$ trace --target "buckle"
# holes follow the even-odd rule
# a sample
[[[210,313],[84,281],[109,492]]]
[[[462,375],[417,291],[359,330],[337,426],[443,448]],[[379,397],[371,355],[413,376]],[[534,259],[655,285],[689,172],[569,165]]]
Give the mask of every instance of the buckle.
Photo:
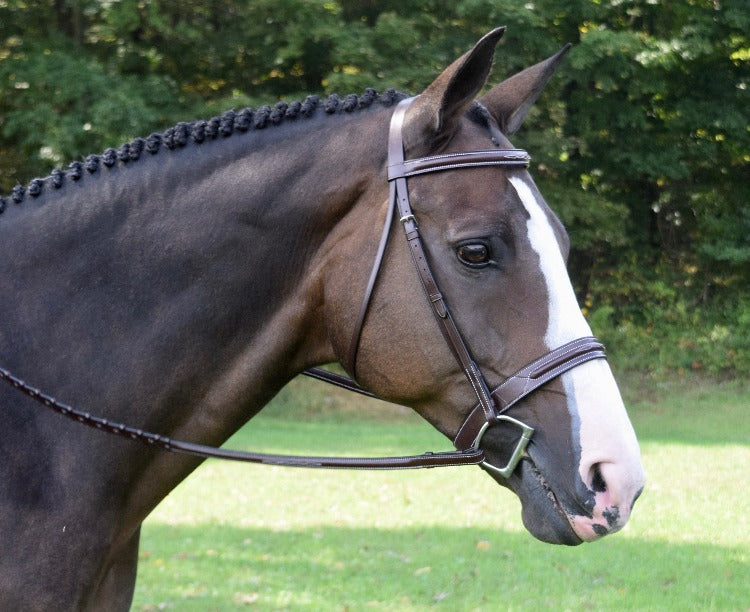
[[[522,458],[525,454],[525,450],[534,432],[535,429],[518,420],[506,415],[500,415],[496,417],[496,421],[505,421],[517,427],[521,430],[521,435],[506,466],[501,468],[484,461],[480,465],[489,471],[497,474],[506,479],[509,478]],[[486,422],[479,432],[471,448],[479,451],[479,446],[485,433],[494,423]]]
[[[408,222],[413,222],[415,226],[417,226],[417,222],[415,216],[412,214],[407,214],[403,216],[402,216],[399,220],[401,224],[405,224]]]

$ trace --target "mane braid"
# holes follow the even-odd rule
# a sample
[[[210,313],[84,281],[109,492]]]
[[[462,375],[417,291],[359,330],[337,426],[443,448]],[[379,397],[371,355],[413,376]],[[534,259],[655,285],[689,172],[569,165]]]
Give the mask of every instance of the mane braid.
[[[362,95],[350,94],[342,100],[337,94],[332,94],[322,101],[317,95],[308,96],[305,100],[288,103],[280,101],[272,107],[267,105],[255,109],[245,108],[238,112],[231,110],[210,119],[179,123],[160,133],[153,133],[145,138],[137,138],[116,148],[108,148],[103,153],[89,155],[82,161],[74,161],[65,169],[56,168],[46,177],[33,179],[25,186],[18,183],[7,197],[0,196],[0,214],[4,211],[9,203],[21,204],[28,197],[36,199],[48,185],[60,190],[67,180],[79,181],[87,174],[94,174],[101,170],[102,165],[109,169],[120,163],[124,165],[140,160],[145,150],[149,155],[156,155],[165,147],[170,150],[182,148],[192,143],[199,145],[208,140],[213,140],[281,124],[281,122],[313,117],[320,108],[327,115],[354,112],[371,107],[375,102],[389,108],[407,96],[390,88],[381,95],[374,88],[367,88]]]

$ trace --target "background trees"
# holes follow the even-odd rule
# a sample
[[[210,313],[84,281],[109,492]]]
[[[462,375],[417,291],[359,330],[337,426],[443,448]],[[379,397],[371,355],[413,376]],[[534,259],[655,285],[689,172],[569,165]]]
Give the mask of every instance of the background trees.
[[[534,154],[534,174],[546,198],[568,224],[575,248],[570,263],[577,287],[597,332],[609,342],[624,366],[733,373],[750,371],[750,134],[748,130],[750,40],[750,7],[745,0],[535,0],[525,3],[511,0],[0,0],[0,194],[59,165],[181,120],[214,114],[228,108],[301,98],[310,92],[356,93],[369,86],[417,92],[488,29],[502,23],[509,27],[497,53],[495,74],[498,79],[546,57],[567,41],[576,44],[515,142]]]

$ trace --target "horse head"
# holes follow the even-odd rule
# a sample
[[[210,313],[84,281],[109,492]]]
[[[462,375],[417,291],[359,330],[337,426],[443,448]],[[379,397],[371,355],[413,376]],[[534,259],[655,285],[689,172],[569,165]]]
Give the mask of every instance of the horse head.
[[[526,364],[578,338],[592,336],[579,307],[565,266],[570,242],[562,224],[546,204],[527,170],[517,164],[468,167],[408,177],[408,193],[427,257],[442,297],[490,389],[495,389]],[[637,441],[609,366],[600,357],[575,366],[515,403],[507,414],[534,431],[516,468],[502,476],[495,466],[504,466],[518,443],[519,429],[510,421],[497,421],[482,431],[480,446],[487,458],[484,468],[502,485],[512,490],[521,499],[524,524],[535,537],[553,543],[578,544],[618,530],[625,524],[645,481]],[[388,244],[352,359],[341,359],[364,386],[384,398],[409,405],[449,438],[454,440],[477,400],[475,393],[440,330],[411,261],[405,240],[392,239]],[[449,66],[404,112],[401,134],[405,159],[442,156],[494,149],[512,150],[508,137],[516,132],[567,49],[493,87],[477,99],[489,73],[496,44],[504,31],[500,28],[483,37],[474,48]],[[330,282],[354,282],[343,272]]]

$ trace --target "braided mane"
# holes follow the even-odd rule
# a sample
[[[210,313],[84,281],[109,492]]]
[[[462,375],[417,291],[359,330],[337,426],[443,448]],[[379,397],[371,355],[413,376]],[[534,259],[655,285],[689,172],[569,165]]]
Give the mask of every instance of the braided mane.
[[[179,123],[160,133],[153,133],[145,138],[137,138],[116,148],[109,148],[102,153],[89,155],[82,161],[74,161],[65,169],[57,168],[46,177],[33,179],[25,186],[18,184],[7,197],[0,196],[0,214],[10,201],[20,205],[27,197],[37,198],[47,184],[59,190],[67,180],[78,181],[87,173],[93,174],[99,171],[102,165],[109,169],[119,162],[125,164],[139,160],[144,152],[155,155],[165,147],[170,150],[184,147],[191,143],[200,144],[208,140],[213,140],[281,124],[281,122],[313,117],[321,108],[325,114],[349,113],[368,108],[377,101],[387,108],[407,96],[392,89],[381,94],[369,87],[362,95],[351,94],[342,99],[335,93],[322,100],[317,95],[308,96],[305,100],[291,103],[279,102],[273,107],[266,105],[256,109],[246,108],[238,112],[231,110],[210,119]]]

